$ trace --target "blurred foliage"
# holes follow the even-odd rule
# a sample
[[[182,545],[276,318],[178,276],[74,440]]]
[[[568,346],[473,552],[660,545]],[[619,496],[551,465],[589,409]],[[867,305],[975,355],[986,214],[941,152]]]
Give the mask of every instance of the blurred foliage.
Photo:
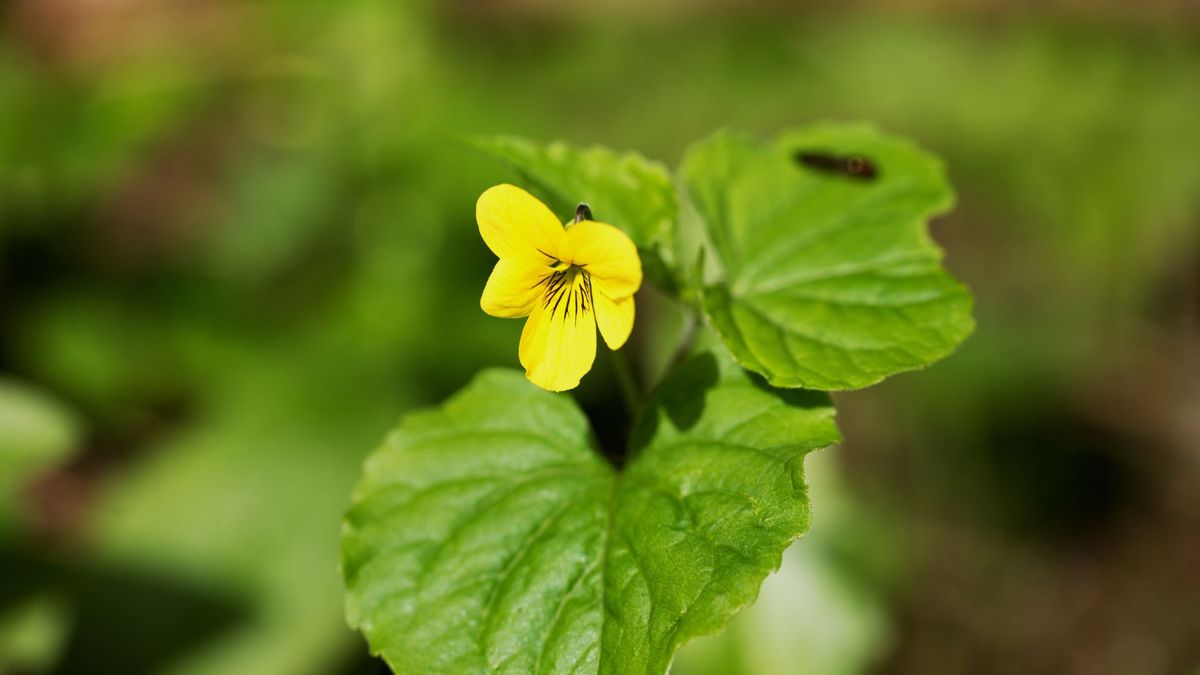
[[[471,208],[478,193],[507,174],[449,140],[451,133],[505,133],[631,148],[675,165],[686,142],[724,125],[762,134],[817,118],[869,119],[944,156],[960,206],[935,229],[955,272],[977,295],[977,333],[954,358],[927,372],[839,401],[847,444],[835,451],[860,518],[812,548],[837,552],[820,574],[844,577],[856,600],[837,600],[837,582],[823,580],[815,597],[776,589],[790,605],[865,607],[841,656],[823,653],[810,664],[783,642],[754,642],[746,672],[811,672],[823,663],[874,664],[877,672],[1181,672],[1199,661],[1193,559],[1200,468],[1195,460],[1197,253],[1200,248],[1200,55],[1194,22],[1044,12],[890,11],[682,12],[666,21],[608,14],[508,14],[488,3],[293,2],[121,3],[21,0],[5,5],[0,63],[0,369],[64,402],[80,418],[80,456],[29,498],[37,514],[9,544],[47,578],[21,585],[77,619],[59,658],[27,661],[32,672],[88,663],[92,672],[281,673],[374,672],[360,641],[343,626],[336,560],[338,519],[362,457],[403,409],[440,400],[483,366],[514,364],[517,323],[486,320],[477,303],[492,260],[474,230]],[[586,409],[614,384],[598,374],[578,393]],[[633,340],[649,356],[646,327],[672,315],[642,315]],[[138,657],[139,632],[153,625],[159,651]],[[899,543],[881,552],[862,544],[880,530]],[[102,618],[136,615],[123,632]]]
[[[0,667],[6,672],[40,672],[48,669],[54,664],[60,654],[66,637],[68,621],[63,601],[52,596],[36,596],[13,607],[5,607],[0,613]]]
[[[0,377],[0,572],[6,579],[0,583],[0,671],[37,672],[53,664],[61,649],[66,633],[65,607],[62,599],[49,594],[37,594],[37,589],[21,588],[27,580],[20,578],[7,565],[8,549],[19,536],[19,524],[25,511],[22,498],[29,483],[68,457],[76,442],[79,421],[59,402],[25,384]]]
[[[58,402],[38,391],[15,381],[0,377],[0,531],[16,517],[13,512],[19,504],[18,496],[26,483],[55,464],[64,460],[75,445],[79,424],[75,417]]]

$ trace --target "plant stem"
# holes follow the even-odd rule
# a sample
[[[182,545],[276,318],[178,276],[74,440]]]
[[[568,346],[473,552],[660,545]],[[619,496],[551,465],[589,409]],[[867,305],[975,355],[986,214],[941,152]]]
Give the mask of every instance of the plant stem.
[[[630,414],[635,416],[640,409],[642,402],[642,393],[632,366],[629,360],[627,350],[623,349],[612,352],[612,359],[622,397],[625,404]]]
[[[688,311],[685,327],[679,343],[673,356],[667,367],[667,373],[674,369],[688,357],[695,343],[700,321],[695,311]]]

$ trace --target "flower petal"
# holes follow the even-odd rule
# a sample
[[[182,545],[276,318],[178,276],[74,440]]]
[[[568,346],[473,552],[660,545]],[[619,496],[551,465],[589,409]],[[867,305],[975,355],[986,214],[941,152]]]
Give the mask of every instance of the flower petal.
[[[563,260],[582,267],[590,273],[593,286],[613,299],[624,298],[633,295],[642,282],[642,270],[636,247],[626,234],[614,226],[594,221],[583,221],[567,228],[561,251]]]
[[[528,379],[538,386],[551,391],[562,391],[574,388],[593,365],[596,351],[596,326],[590,299],[586,297],[580,274],[563,293],[554,294],[550,302],[537,302],[523,329],[519,349],[520,361],[525,368]]]
[[[544,264],[548,264],[557,258],[564,234],[563,227],[550,209],[534,196],[522,189],[509,184],[501,184],[488,189],[477,199],[476,214],[480,234],[489,248],[500,258],[519,258]]]
[[[541,263],[534,263],[521,258],[502,258],[496,264],[487,282],[481,298],[480,305],[484,312],[495,317],[508,318],[522,317],[530,314],[537,299],[541,296],[544,289],[540,285],[544,278],[553,273],[552,269]]]
[[[595,290],[593,294],[596,319],[596,323],[605,342],[611,350],[618,350],[625,344],[632,330],[635,314],[634,297],[630,296],[617,300],[610,299],[602,292]]]

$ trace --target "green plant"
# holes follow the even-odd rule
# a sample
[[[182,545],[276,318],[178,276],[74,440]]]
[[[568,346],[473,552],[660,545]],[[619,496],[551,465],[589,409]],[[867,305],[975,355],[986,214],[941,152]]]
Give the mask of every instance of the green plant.
[[[602,220],[621,228],[636,245],[648,280],[711,328],[685,334],[676,364],[643,400],[636,390],[628,397],[634,422],[626,448],[600,447],[580,407],[567,395],[544,392],[513,371],[488,370],[439,408],[410,414],[368,461],[344,523],[342,557],[349,620],[397,672],[664,673],[681,643],[717,631],[756,596],[763,579],[778,566],[784,549],[808,528],[809,513],[802,466],[806,453],[840,441],[827,391],[863,388],[895,373],[925,366],[949,354],[972,330],[970,293],[940,268],[940,251],[927,235],[926,220],[948,208],[953,197],[938,160],[910,144],[862,126],[820,125],[783,133],[769,144],[724,131],[691,147],[673,179],[664,167],[637,155],[504,138],[474,140],[474,146],[510,164],[562,217],[587,201]]]

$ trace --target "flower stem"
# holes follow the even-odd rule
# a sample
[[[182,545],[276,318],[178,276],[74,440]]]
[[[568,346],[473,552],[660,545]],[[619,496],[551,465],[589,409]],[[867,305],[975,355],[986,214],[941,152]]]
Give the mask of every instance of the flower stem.
[[[623,349],[612,352],[612,360],[622,397],[628,411],[632,416],[636,416],[641,407],[642,401],[642,392],[631,364],[628,357],[627,350]]]

